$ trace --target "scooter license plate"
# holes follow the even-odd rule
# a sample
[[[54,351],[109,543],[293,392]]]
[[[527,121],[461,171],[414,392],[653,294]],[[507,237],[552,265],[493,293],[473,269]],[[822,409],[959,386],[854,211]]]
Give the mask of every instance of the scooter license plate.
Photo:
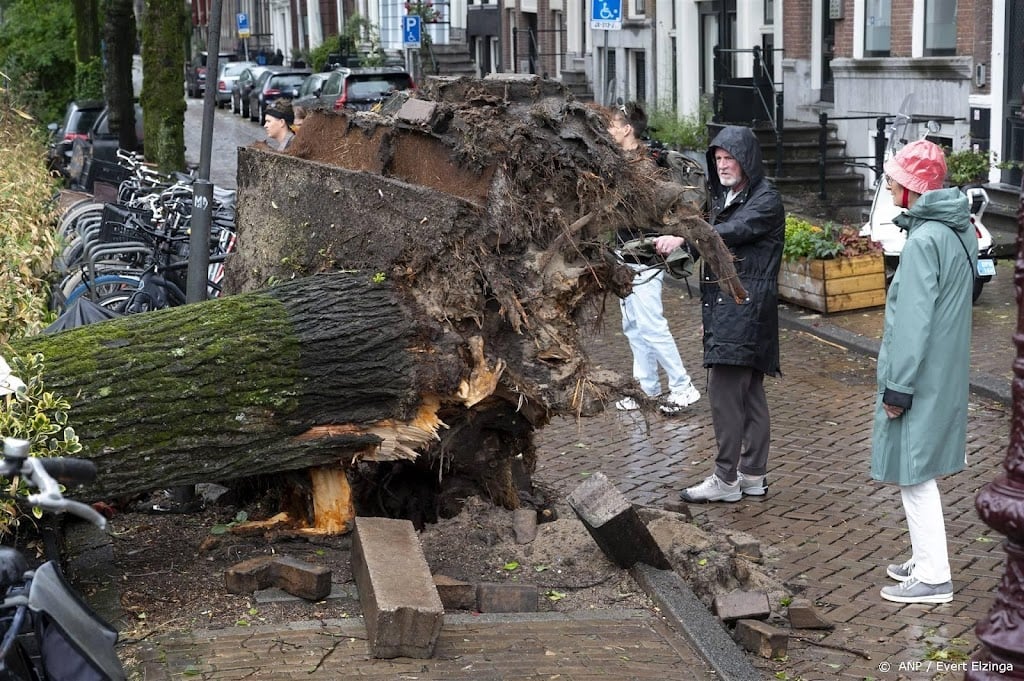
[[[977,265],[978,276],[995,276],[995,268],[994,261],[990,259],[979,259]]]

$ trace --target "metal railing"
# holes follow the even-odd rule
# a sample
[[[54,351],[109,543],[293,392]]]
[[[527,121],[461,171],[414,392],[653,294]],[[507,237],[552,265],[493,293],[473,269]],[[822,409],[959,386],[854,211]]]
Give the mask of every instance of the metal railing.
[[[713,109],[713,121],[719,122],[734,118],[734,110],[741,110],[750,115],[744,120],[728,120],[735,123],[743,122],[755,127],[766,121],[774,132],[776,141],[776,173],[781,174],[784,119],[784,96],[782,82],[776,83],[759,45],[749,49],[726,49],[716,46],[713,50],[715,75]],[[752,63],[751,78],[742,78],[735,76],[732,66],[736,55],[751,55]],[[756,117],[763,112],[765,119]],[[783,53],[780,48],[771,52]]]
[[[513,73],[519,73],[519,33],[525,33],[529,48],[528,52],[529,68],[528,73],[537,73],[538,62],[544,57],[555,57],[555,66],[564,69],[566,52],[541,52],[536,34],[553,33],[561,34],[560,44],[566,45],[566,28],[542,29],[520,29],[512,27],[512,67]],[[543,76],[548,76],[547,72],[543,72]]]

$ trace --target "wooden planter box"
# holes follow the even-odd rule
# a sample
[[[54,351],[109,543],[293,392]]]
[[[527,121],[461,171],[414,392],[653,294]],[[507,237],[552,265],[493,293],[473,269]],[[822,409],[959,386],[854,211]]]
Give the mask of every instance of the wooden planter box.
[[[801,260],[793,262],[783,261],[779,276],[779,298],[824,313],[838,312],[885,305],[885,281],[884,262],[881,253],[850,258],[842,258],[830,260]]]

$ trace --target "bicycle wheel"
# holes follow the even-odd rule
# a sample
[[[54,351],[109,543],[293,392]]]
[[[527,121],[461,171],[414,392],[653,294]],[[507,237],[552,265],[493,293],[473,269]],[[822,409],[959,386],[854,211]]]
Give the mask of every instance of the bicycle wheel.
[[[91,277],[96,278],[114,275],[132,278],[140,278],[144,270],[124,261],[118,260],[96,262],[91,270],[79,269],[65,276],[57,287],[65,300],[80,286],[87,283]]]
[[[96,299],[96,304],[99,306],[117,313],[123,313],[125,305],[135,291],[133,290],[121,290]]]
[[[140,277],[121,275],[102,275],[88,282],[84,282],[76,287],[66,298],[64,305],[66,309],[76,302],[82,296],[90,297],[98,303],[102,300],[112,295],[125,292],[125,299],[140,286]]]

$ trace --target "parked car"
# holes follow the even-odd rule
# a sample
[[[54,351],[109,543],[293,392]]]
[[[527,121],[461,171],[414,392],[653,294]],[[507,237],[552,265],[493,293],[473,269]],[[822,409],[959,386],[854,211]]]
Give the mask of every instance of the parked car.
[[[305,78],[311,75],[311,70],[279,67],[263,73],[250,92],[249,99],[249,120],[258,121],[262,126],[267,106],[276,99],[283,97],[294,99]]]
[[[232,88],[242,72],[254,64],[254,62],[244,61],[234,61],[232,62],[221,62],[218,70],[216,102],[217,108],[222,108],[228,103],[232,101]]]
[[[277,67],[262,65],[257,64],[249,67],[243,71],[235,82],[232,87],[232,113],[236,113],[247,118],[249,117],[249,95],[257,79],[263,72]]]
[[[189,97],[196,98],[202,97],[205,91],[207,71],[207,66],[208,52],[202,51],[195,55],[191,61],[186,67],[186,72],[185,77],[187,93]],[[238,56],[234,53],[223,52],[218,54],[218,62],[229,62],[238,60]]]
[[[118,134],[110,130],[108,109],[104,106],[85,139],[76,139],[73,144],[71,158],[68,165],[68,178],[72,187],[92,192],[94,182],[112,167],[117,165],[117,152],[120,146]],[[135,106],[135,126],[138,145],[137,152],[144,153],[144,131],[142,106],[136,101]]]
[[[105,103],[101,100],[82,100],[80,101],[71,101],[67,106],[63,120],[59,123],[52,123],[48,125],[51,137],[48,152],[48,163],[51,170],[62,174],[66,173],[68,163],[71,157],[73,144],[75,139],[87,139],[88,133],[97,118],[103,110]]]
[[[415,88],[411,75],[400,67],[361,67],[357,68],[339,67],[330,73],[329,77],[322,87],[320,95],[310,105],[315,108],[367,110],[393,92]]]
[[[300,105],[308,108],[314,108],[317,104],[317,100],[321,93],[322,89],[332,72],[330,71],[314,72],[304,80],[293,103],[295,105]]]

